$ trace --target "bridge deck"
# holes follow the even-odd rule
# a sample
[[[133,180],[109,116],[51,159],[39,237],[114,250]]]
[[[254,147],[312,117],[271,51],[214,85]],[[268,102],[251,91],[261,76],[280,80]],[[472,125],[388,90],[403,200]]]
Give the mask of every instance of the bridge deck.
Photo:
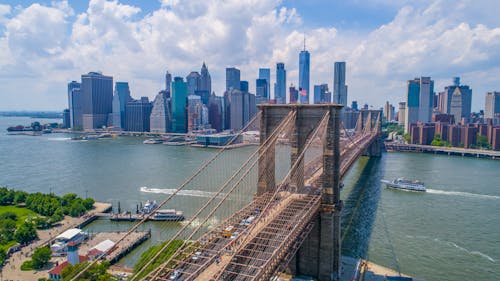
[[[288,262],[305,239],[313,224],[313,218],[318,212],[320,206],[321,196],[319,181],[321,179],[323,158],[319,156],[305,165],[304,173],[306,186],[314,186],[314,188],[306,188],[304,193],[297,193],[281,192],[276,200],[271,200],[272,194],[266,193],[256,198],[249,204],[222,223],[218,229],[214,229],[200,238],[197,245],[192,245],[193,249],[188,256],[173,260],[176,264],[175,269],[166,269],[159,275],[159,280],[169,280],[171,276],[175,276],[175,280],[269,280],[277,270],[283,270]],[[351,139],[346,138],[341,143],[341,158],[340,177],[344,176],[356,160],[377,137],[378,132],[365,134],[360,134]],[[257,218],[253,224],[245,225],[240,222],[252,215]],[[224,235],[224,229],[228,226],[233,226],[232,236]]]

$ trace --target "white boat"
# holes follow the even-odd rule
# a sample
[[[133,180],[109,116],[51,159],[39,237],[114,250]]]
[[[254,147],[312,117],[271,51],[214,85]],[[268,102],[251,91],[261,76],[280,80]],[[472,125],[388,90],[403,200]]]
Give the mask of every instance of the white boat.
[[[159,144],[163,143],[163,140],[159,139],[146,139],[148,140],[144,140],[143,143],[146,144]]]
[[[164,221],[180,221],[184,220],[183,212],[181,211],[177,211],[173,209],[162,209],[154,212],[153,219],[153,220]]]
[[[391,181],[387,180],[381,180],[381,182],[386,184],[387,187],[392,188],[403,190],[412,191],[425,192],[426,188],[423,182],[416,180],[408,180],[401,178],[396,179]]]

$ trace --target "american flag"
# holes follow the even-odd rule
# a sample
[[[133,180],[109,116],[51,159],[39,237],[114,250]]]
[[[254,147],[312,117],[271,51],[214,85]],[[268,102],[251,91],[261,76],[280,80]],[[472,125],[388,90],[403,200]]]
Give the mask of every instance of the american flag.
[[[307,96],[307,91],[305,89],[301,88],[299,88],[299,94],[302,96]]]

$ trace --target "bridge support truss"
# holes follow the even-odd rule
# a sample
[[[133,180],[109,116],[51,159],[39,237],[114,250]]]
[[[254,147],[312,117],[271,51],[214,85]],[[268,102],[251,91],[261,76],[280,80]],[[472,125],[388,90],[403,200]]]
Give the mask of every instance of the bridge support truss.
[[[315,277],[323,281],[338,280],[340,275],[341,239],[340,216],[341,207],[340,194],[340,119],[342,106],[329,104],[323,105],[259,105],[262,114],[261,125],[261,143],[265,142],[268,136],[288,113],[292,110],[296,111],[293,134],[290,138],[291,148],[291,163],[295,162],[301,154],[308,139],[326,112],[330,112],[326,132],[326,138],[323,143],[323,172],[320,183],[322,194],[320,209],[310,233],[297,253],[290,263],[290,268],[294,274],[302,274]],[[258,183],[257,195],[261,195],[267,192],[272,192],[276,187],[274,179],[275,161],[274,153],[268,153],[259,160],[259,179],[266,179]],[[296,166],[294,174],[300,174],[292,184],[300,190],[304,184],[304,159]],[[274,174],[269,178],[269,171]]]

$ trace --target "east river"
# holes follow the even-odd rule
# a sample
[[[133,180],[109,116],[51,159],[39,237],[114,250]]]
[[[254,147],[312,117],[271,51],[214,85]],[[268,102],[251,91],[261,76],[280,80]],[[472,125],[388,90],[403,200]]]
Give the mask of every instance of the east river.
[[[345,179],[342,194],[345,205],[343,216],[343,255],[366,258],[375,263],[428,280],[500,280],[500,161],[427,154],[397,153],[385,153],[380,159],[359,158]],[[149,199],[160,201],[214,154],[217,150],[179,146],[144,145],[141,138],[123,138],[85,141],[72,141],[66,134],[48,134],[40,136],[8,135],[5,129],[9,126],[21,124],[26,125],[34,121],[46,123],[52,120],[18,117],[0,117],[0,185],[32,192],[76,193],[83,197],[88,196],[100,201],[113,203],[114,207],[120,202],[122,210],[135,211],[136,205]],[[121,265],[132,266],[146,248],[168,238],[180,228],[179,224],[150,222],[144,225],[142,229],[152,229],[152,238],[121,261]],[[401,177],[424,181],[429,191],[421,194],[386,189],[380,184],[380,179],[391,179]],[[188,217],[196,211],[197,203],[204,194],[192,191],[166,207],[183,210]],[[112,223],[106,220],[98,220],[85,228],[89,231],[115,231],[129,229],[130,223]],[[249,147],[230,151],[233,159],[244,159],[256,148]]]

